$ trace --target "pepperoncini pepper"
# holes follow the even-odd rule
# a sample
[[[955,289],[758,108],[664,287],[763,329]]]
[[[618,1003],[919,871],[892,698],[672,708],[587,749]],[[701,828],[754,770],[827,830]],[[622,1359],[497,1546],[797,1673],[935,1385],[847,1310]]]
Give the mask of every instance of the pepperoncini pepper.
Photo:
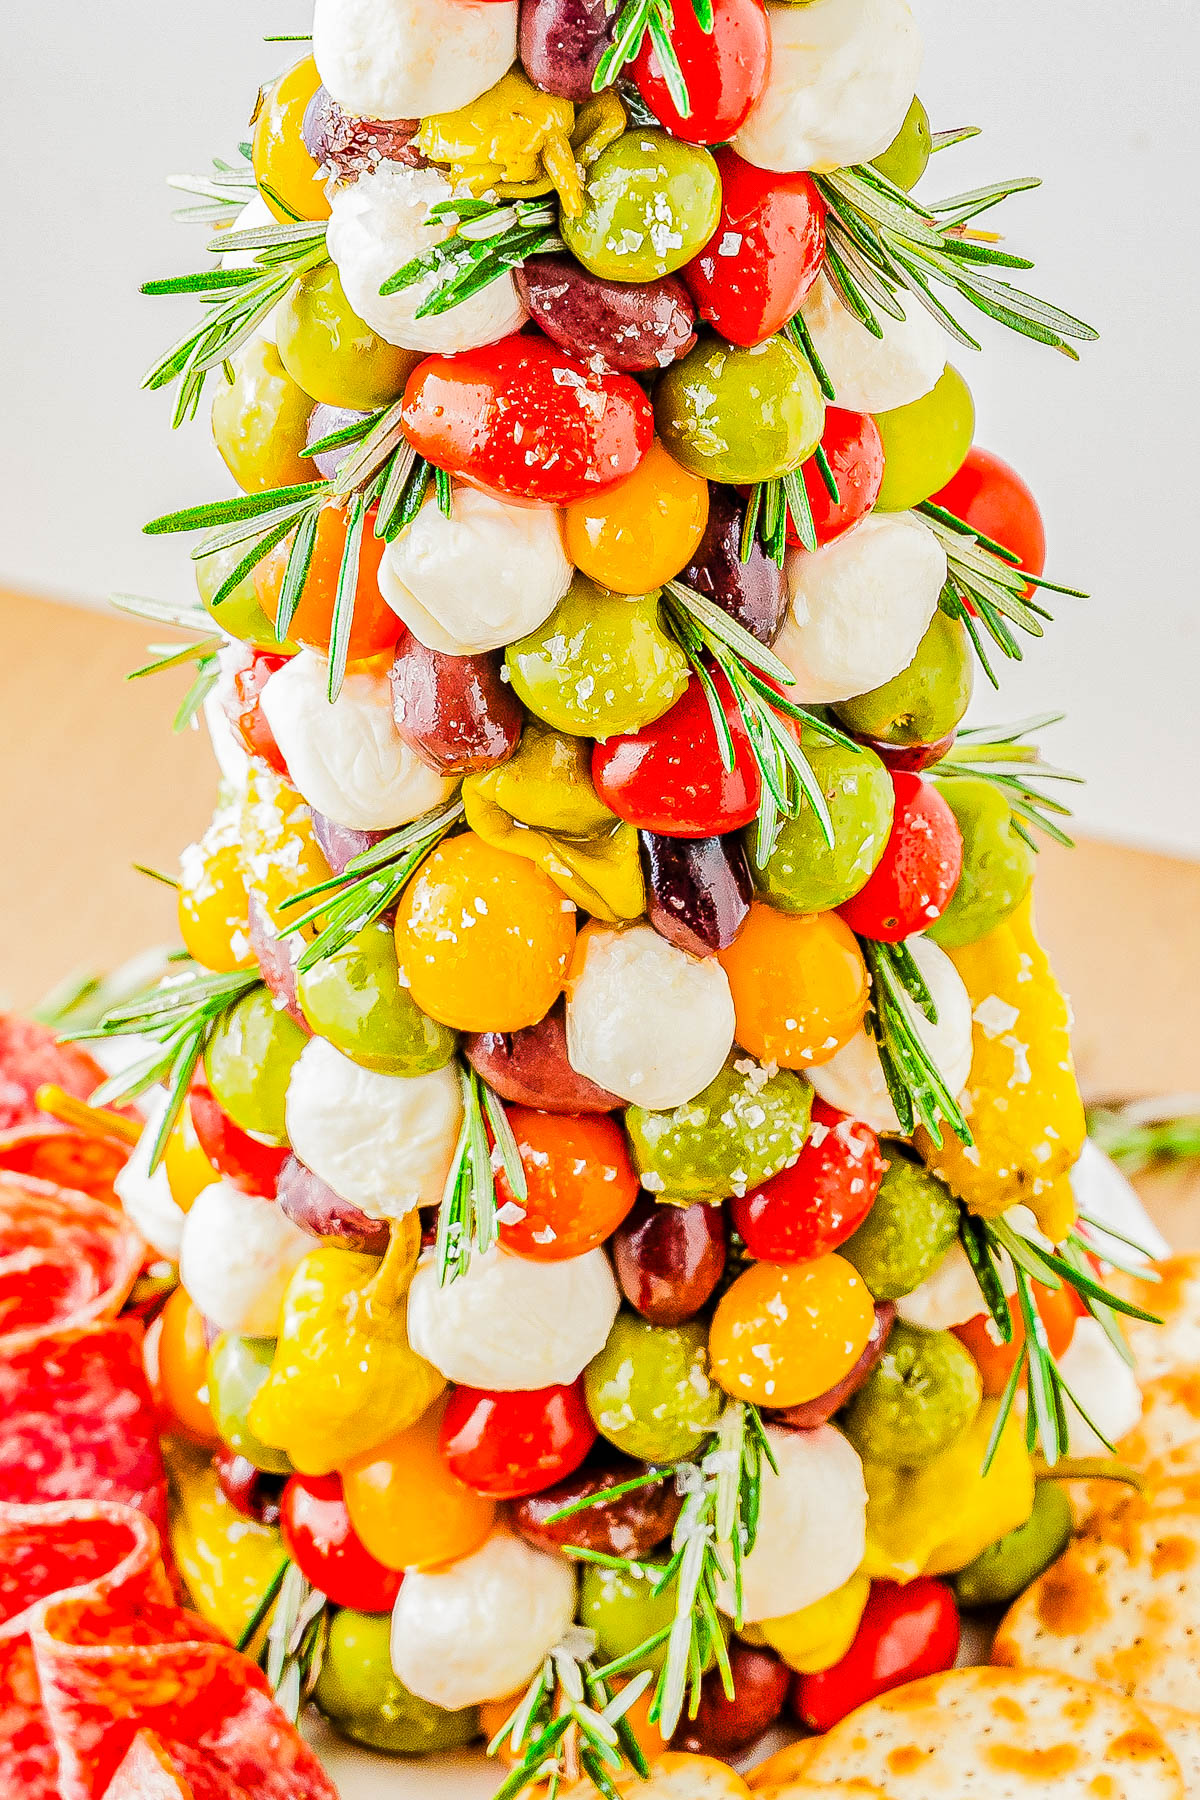
[[[1074,1221],[1075,1209],[1068,1176],[1084,1145],[1085,1121],[1069,1043],[1070,1010],[1036,935],[1028,896],[1005,922],[977,942],[949,952],[969,992],[974,1013],[973,1062],[963,1102],[974,1143],[964,1147],[949,1132],[940,1151],[923,1131],[917,1141],[927,1165],[945,1180],[970,1209],[984,1217],[996,1217],[1018,1202],[1028,1206],[1051,1241],[1062,1241]]]
[[[227,1500],[218,1483],[209,1453],[169,1438],[163,1444],[170,1481],[169,1536],[172,1550],[196,1611],[236,1643],[246,1628],[285,1556],[279,1530],[244,1516]]]
[[[407,1332],[407,1292],[420,1250],[420,1223],[415,1211],[394,1223],[384,1261],[334,1247],[315,1250],[298,1265],[287,1287],[272,1370],[255,1396],[247,1416],[251,1430],[266,1443],[285,1449],[295,1468],[306,1474],[328,1474],[349,1458],[365,1452],[418,1420],[445,1386],[442,1376],[410,1347]]]
[[[526,198],[557,189],[564,209],[573,216],[582,210],[582,186],[570,141],[576,113],[571,102],[538,90],[520,70],[513,68],[472,104],[447,112],[425,116],[416,140],[421,150],[432,162],[449,163],[449,176],[456,189],[479,195],[491,191],[503,198]]]
[[[579,906],[608,924],[641,916],[646,907],[636,828],[620,820],[597,798],[591,779],[586,740],[555,731],[530,717],[516,752],[505,764],[465,779],[462,792],[468,824],[486,842],[532,860]]]
[[[833,1592],[791,1614],[759,1621],[757,1629],[766,1645],[775,1650],[785,1664],[797,1673],[819,1673],[840,1661],[854,1642],[870,1592],[870,1576],[859,1570]]]

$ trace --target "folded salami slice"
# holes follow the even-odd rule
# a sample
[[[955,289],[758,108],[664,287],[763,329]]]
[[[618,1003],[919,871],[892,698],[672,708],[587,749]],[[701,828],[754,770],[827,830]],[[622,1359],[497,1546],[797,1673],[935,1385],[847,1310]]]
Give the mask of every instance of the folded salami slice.
[[[100,1197],[111,1196],[113,1180],[128,1156],[128,1146],[65,1125],[39,1109],[35,1098],[40,1087],[51,1083],[77,1099],[86,1100],[104,1079],[104,1071],[80,1046],[58,1042],[50,1028],[10,1014],[0,1015],[0,1167]]]

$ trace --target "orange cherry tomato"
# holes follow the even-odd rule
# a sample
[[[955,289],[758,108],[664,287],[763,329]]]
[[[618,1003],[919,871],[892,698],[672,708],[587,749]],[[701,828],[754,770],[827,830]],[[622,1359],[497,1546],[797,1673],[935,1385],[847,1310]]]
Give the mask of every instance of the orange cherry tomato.
[[[206,1446],[221,1443],[208,1401],[209,1357],[204,1317],[181,1286],[171,1293],[160,1315],[156,1342],[157,1378],[153,1385],[162,1416],[164,1431]]]
[[[601,586],[625,594],[644,594],[668,581],[687,565],[703,538],[708,516],[708,481],[682,468],[656,438],[635,471],[610,488],[575,501],[564,508],[564,543],[569,560]]]
[[[732,1397],[771,1407],[795,1406],[830,1391],[855,1366],[867,1345],[876,1318],[871,1294],[852,1265],[834,1253],[800,1265],[751,1264],[726,1292],[719,1303],[710,1328],[709,1361],[713,1376]]]
[[[760,902],[754,904],[737,940],[717,955],[728,977],[735,1007],[737,1042],[757,1058],[791,1068],[806,1068],[827,1062],[855,1035],[866,1013],[870,985],[865,964],[852,932],[834,912],[793,916]]]
[[[497,1171],[496,1183],[500,1204],[522,1205],[526,1216],[515,1222],[500,1222],[500,1238],[507,1250],[530,1260],[555,1261],[576,1257],[604,1242],[623,1221],[637,1199],[639,1184],[621,1127],[609,1116],[553,1114],[513,1105],[506,1112],[517,1143],[528,1188],[527,1200],[518,1203],[501,1171]]]
[[[298,62],[262,91],[254,117],[251,151],[252,165],[259,189],[274,216],[284,222],[296,217],[306,220],[328,218],[330,210],[323,171],[308,150],[303,137],[304,114],[322,81],[311,55]]]
[[[997,1343],[994,1334],[995,1328],[988,1313],[981,1313],[952,1329],[979,1366],[985,1397],[997,1397],[1003,1393],[1015,1362],[1025,1344],[1025,1326],[1017,1297],[1010,1297],[1010,1306],[1013,1324],[1013,1340],[1008,1344]],[[1051,1351],[1056,1360],[1069,1348],[1079,1316],[1074,1292],[1064,1285],[1055,1291],[1034,1280],[1032,1284],[1037,1311],[1046,1329]]]
[[[341,1469],[344,1496],[352,1525],[368,1552],[391,1569],[427,1568],[464,1557],[480,1547],[492,1529],[496,1503],[470,1489],[452,1473],[441,1451],[440,1432],[447,1401],[444,1396],[415,1424],[350,1462]]]
[[[324,654],[329,650],[341,563],[347,535],[348,511],[340,502],[329,500],[319,508],[312,556],[299,603],[288,631],[289,639]],[[353,619],[349,636],[348,660],[364,660],[394,646],[404,631],[400,621],[380,595],[377,576],[386,544],[374,535],[374,508],[367,512],[361,539]],[[292,539],[289,535],[258,564],[254,572],[255,593],[262,608],[274,622],[277,616]]]

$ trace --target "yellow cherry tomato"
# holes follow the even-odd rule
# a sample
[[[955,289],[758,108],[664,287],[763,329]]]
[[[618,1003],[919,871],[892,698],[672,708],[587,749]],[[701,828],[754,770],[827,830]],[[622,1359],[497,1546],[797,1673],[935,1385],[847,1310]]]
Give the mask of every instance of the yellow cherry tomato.
[[[165,1431],[203,1445],[217,1445],[220,1441],[209,1403],[209,1356],[204,1317],[181,1286],[171,1293],[159,1318],[154,1349],[156,1365],[152,1383]]]
[[[204,1153],[196,1134],[189,1107],[185,1104],[167,1140],[164,1157],[164,1167],[173,1199],[183,1212],[189,1211],[199,1193],[206,1187],[219,1179],[219,1172]]]
[[[848,1652],[857,1633],[870,1591],[870,1578],[860,1570],[832,1593],[791,1614],[763,1620],[757,1626],[764,1642],[777,1653],[788,1667],[800,1673],[817,1673],[833,1666]]]
[[[252,164],[258,188],[274,216],[283,222],[293,218],[312,220],[327,218],[330,213],[322,171],[307,149],[302,134],[305,111],[322,80],[311,55],[301,60],[261,92],[253,121]]]
[[[199,841],[187,847],[181,856],[178,895],[179,928],[187,951],[208,970],[225,973],[253,965],[254,959],[249,940],[249,903],[236,818],[227,814],[218,816]]]
[[[285,900],[330,878],[331,871],[313,831],[310,808],[295,788],[264,764],[251,764],[243,799],[240,824],[243,858],[248,888],[260,899],[276,928],[289,921],[289,914],[281,909]]]
[[[402,897],[395,926],[399,967],[419,1008],[439,1022],[466,1031],[511,1031],[540,1021],[560,993],[575,940],[575,906],[552,880],[529,860],[487,843],[471,831],[444,841],[424,862]]]
[[[792,1407],[827,1393],[851,1371],[865,1350],[874,1322],[874,1304],[870,1293],[852,1264],[834,1253],[801,1264],[779,1265],[762,1262],[751,1264],[723,1295],[710,1326],[709,1361],[713,1376],[732,1397],[771,1407]]]
[[[656,438],[634,473],[600,493],[571,503],[563,509],[565,545],[569,559],[598,584],[623,594],[645,594],[678,574],[690,560],[702,540],[708,520],[708,481],[682,468]]]
[[[730,983],[735,1008],[737,1042],[758,1059],[791,1068],[806,1068],[827,1062],[855,1035],[865,1016],[869,995],[869,979],[863,958],[850,928],[833,912],[792,916],[758,901],[734,944],[717,954]]]
[[[445,1399],[436,1402],[417,1423],[342,1466],[343,1495],[354,1529],[369,1552],[391,1569],[427,1568],[463,1558],[479,1548],[491,1531],[496,1504],[472,1490],[453,1475],[440,1450],[440,1431]]]

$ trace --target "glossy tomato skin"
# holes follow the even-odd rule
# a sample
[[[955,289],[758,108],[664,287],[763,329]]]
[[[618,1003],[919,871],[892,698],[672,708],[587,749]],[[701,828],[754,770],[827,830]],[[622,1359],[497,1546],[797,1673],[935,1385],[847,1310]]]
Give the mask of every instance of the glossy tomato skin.
[[[778,1263],[807,1261],[833,1250],[851,1236],[871,1208],[885,1167],[877,1136],[871,1128],[819,1100],[814,1100],[809,1135],[797,1159],[763,1184],[730,1201],[731,1221],[756,1260]]]
[[[722,181],[722,211],[716,228],[704,249],[683,269],[683,276],[702,316],[732,343],[748,348],[766,341],[793,316],[816,279],[825,253],[825,206],[809,174],[780,174],[756,168],[727,146],[714,153]]]
[[[405,386],[403,424],[412,446],[437,466],[499,497],[558,505],[591,495],[634,472],[653,439],[653,411],[643,389],[627,374],[598,374],[541,336],[512,336],[492,345],[450,356],[431,356],[418,365]]]
[[[401,1587],[402,1573],[386,1568],[365,1548],[351,1524],[339,1475],[313,1476],[294,1474],[288,1478],[280,1504],[280,1526],[286,1549],[305,1578],[335,1603],[363,1612],[389,1612]]]
[[[194,1129],[203,1152],[221,1175],[246,1192],[273,1198],[279,1173],[290,1153],[289,1147],[263,1144],[235,1124],[219,1105],[206,1084],[195,1081],[189,1093],[189,1108]]]
[[[980,1371],[985,1396],[996,1397],[1003,1393],[1014,1363],[1023,1350],[1025,1341],[1024,1320],[1018,1304],[1011,1305],[1013,1339],[1007,1345],[996,1341],[990,1315],[984,1312],[951,1329],[970,1352]],[[1051,1352],[1057,1361],[1070,1346],[1079,1317],[1078,1301],[1074,1291],[1065,1285],[1055,1291],[1034,1280],[1032,1287],[1036,1308],[1046,1330]]]
[[[247,665],[234,672],[229,693],[223,698],[223,710],[246,751],[264,761],[276,772],[286,778],[289,772],[260,704],[261,693],[271,675],[283,667],[288,657],[254,650]]]
[[[839,539],[873,509],[883,480],[884,458],[882,439],[872,415],[831,406],[826,411],[821,447],[830,465],[839,494],[834,501],[814,457],[803,464],[801,472],[812,513],[818,547]],[[789,513],[786,540],[795,548],[801,540]]]
[[[744,122],[766,82],[770,56],[770,39],[767,13],[760,0],[713,0],[713,30],[703,31],[689,2],[675,7],[670,35],[688,91],[691,111],[684,117],[675,106],[648,31],[633,65],[633,76],[644,101],[671,135],[694,144],[720,144],[731,138]]]
[[[571,1385],[556,1385],[538,1390],[491,1392],[458,1385],[451,1392],[441,1424],[441,1452],[453,1476],[474,1491],[494,1499],[515,1499],[538,1493],[570,1475],[581,1465],[598,1436],[586,1406],[581,1380]]]
[[[959,1646],[959,1617],[953,1593],[944,1582],[924,1576],[903,1585],[888,1581],[875,1581],[855,1640],[843,1659],[822,1673],[797,1675],[792,1694],[792,1709],[805,1724],[822,1733],[870,1699],[910,1681],[952,1668]]]
[[[1020,476],[1003,460],[991,452],[973,445],[957,472],[948,483],[931,497],[933,503],[947,510],[975,530],[997,541],[1018,557],[1021,567],[1033,575],[1041,575],[1045,565],[1046,543],[1042,518],[1035,497]]]
[[[616,736],[594,745],[591,776],[598,794],[614,813],[642,829],[680,838],[698,838],[724,835],[749,823],[756,817],[760,795],[760,778],[746,731],[723,675],[714,675],[734,744],[734,768],[726,771],[702,684],[694,674],[681,698],[665,715],[635,734]]]
[[[944,912],[962,875],[963,839],[952,810],[935,787],[914,773],[890,772],[896,799],[893,826],[882,857],[865,886],[836,910],[858,935],[884,942],[897,942],[928,927]]]

